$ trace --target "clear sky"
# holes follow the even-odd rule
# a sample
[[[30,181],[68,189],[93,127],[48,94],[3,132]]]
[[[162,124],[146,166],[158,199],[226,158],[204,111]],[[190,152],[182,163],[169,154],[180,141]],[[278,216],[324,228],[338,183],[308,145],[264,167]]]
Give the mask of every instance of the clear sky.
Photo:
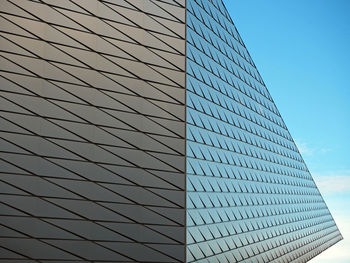
[[[345,240],[343,240],[311,261],[313,263],[350,263],[350,104],[350,0],[292,0],[288,1],[274,0],[224,0],[226,6],[279,110],[323,196]]]

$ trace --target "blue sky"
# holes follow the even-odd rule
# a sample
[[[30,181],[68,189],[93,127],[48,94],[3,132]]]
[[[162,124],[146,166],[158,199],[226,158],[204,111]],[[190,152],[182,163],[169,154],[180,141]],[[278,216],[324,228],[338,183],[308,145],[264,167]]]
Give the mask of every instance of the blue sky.
[[[350,257],[350,104],[350,1],[344,0],[295,0],[291,1],[269,0],[246,0],[242,1],[224,0],[225,4],[233,19],[239,31],[283,118],[298,146],[300,151],[343,235],[344,240],[312,260],[311,263],[350,263]]]

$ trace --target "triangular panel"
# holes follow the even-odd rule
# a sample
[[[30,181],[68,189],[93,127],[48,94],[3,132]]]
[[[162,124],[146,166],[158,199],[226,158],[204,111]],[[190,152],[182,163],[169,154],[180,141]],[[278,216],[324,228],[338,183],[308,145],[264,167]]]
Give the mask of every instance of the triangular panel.
[[[341,235],[294,142],[231,19],[221,0],[187,0],[187,7],[187,166],[187,262],[306,262],[343,238]]]

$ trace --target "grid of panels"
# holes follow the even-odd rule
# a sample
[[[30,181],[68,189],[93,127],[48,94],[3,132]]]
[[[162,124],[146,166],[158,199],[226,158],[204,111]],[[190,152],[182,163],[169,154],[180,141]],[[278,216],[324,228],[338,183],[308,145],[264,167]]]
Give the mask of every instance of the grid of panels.
[[[341,235],[270,95],[221,0],[187,0],[187,7],[187,136],[187,262],[305,262],[342,239]]]
[[[0,262],[183,262],[185,253],[185,177],[184,173],[185,129],[185,0],[145,0],[141,1],[125,0],[37,0],[1,1],[0,10],[1,39],[0,132],[1,141],[0,150]]]

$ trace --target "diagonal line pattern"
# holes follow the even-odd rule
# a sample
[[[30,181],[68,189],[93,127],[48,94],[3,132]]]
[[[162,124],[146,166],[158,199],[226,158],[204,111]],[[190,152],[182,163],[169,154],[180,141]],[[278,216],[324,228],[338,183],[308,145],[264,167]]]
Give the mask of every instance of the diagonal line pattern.
[[[184,1],[144,1],[142,5],[131,0],[113,1],[106,0],[21,1],[7,0],[0,7],[1,64],[0,111],[1,198],[0,225],[4,230],[0,232],[1,248],[0,259],[8,262],[26,260],[30,262],[92,262],[184,262],[185,238],[185,122],[185,5]]]
[[[243,262],[306,262],[342,239],[341,235],[296,146],[250,56],[241,38],[221,0],[187,0],[187,21],[186,52],[187,62],[186,125],[187,217],[187,262],[218,262],[222,263]]]

